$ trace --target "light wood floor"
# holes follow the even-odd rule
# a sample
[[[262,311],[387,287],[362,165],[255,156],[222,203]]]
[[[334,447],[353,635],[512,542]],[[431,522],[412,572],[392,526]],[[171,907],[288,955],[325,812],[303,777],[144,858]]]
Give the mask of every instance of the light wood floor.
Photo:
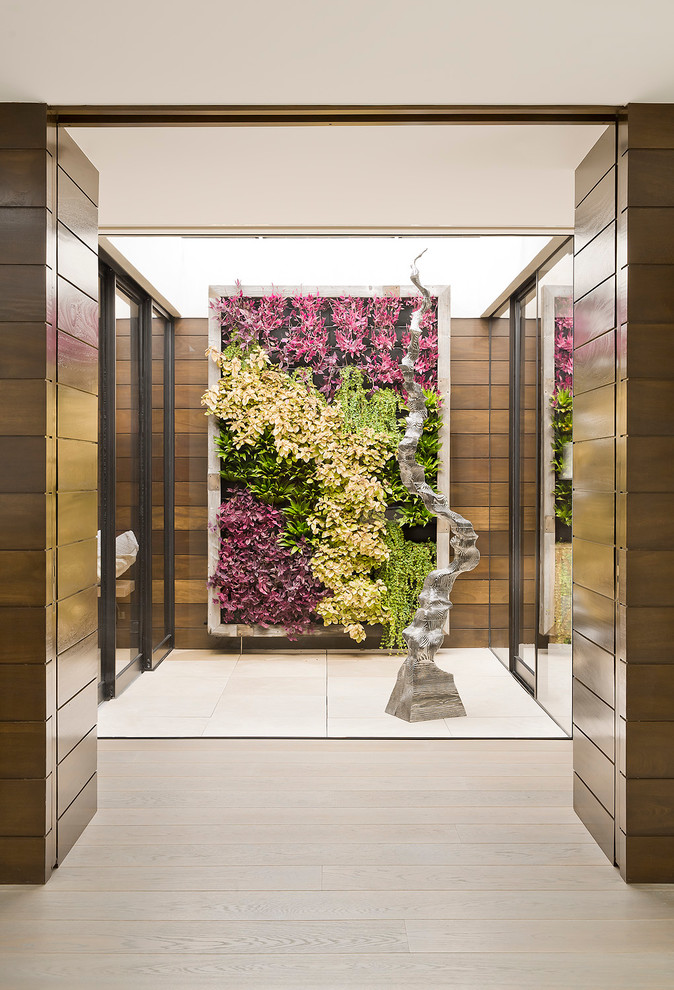
[[[321,990],[476,988],[670,990],[674,985],[674,886],[626,887],[571,810],[571,751],[569,742],[553,740],[123,740],[100,743],[100,811],[47,887],[0,888],[0,987],[14,990],[59,987],[181,990],[294,987]]]

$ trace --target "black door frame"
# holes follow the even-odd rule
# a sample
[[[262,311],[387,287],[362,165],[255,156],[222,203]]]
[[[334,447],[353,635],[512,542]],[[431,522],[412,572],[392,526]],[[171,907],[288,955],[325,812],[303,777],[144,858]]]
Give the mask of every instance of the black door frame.
[[[101,677],[99,683],[99,700],[109,700],[122,692],[142,671],[156,668],[173,647],[175,633],[174,556],[174,484],[175,478],[174,447],[174,328],[172,316],[108,256],[104,250],[99,249],[100,320],[99,325],[100,366],[99,371],[100,402],[99,475],[101,510],[101,592],[100,605],[101,627]],[[117,675],[115,657],[116,635],[115,561],[116,463],[116,337],[115,301],[117,288],[139,306],[139,545],[144,551],[140,557],[138,574],[140,602],[140,653]],[[163,392],[164,456],[164,602],[165,635],[159,644],[154,647],[152,634],[152,311],[165,320]]]

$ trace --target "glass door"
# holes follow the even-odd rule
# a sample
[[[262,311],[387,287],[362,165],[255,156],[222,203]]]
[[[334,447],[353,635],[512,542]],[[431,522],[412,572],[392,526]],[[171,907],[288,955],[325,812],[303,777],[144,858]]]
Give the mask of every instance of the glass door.
[[[511,433],[510,486],[511,525],[510,530],[510,669],[532,692],[536,693],[537,655],[537,626],[536,605],[538,594],[537,560],[538,556],[539,416],[537,291],[535,277],[514,299],[510,309],[511,327],[511,406],[510,413]]]
[[[100,265],[101,321],[100,326],[101,372],[99,487],[100,571],[99,637],[101,650],[99,695],[102,700],[116,696],[144,670],[154,669],[173,647],[174,600],[173,561],[173,322],[140,287],[107,264]]]

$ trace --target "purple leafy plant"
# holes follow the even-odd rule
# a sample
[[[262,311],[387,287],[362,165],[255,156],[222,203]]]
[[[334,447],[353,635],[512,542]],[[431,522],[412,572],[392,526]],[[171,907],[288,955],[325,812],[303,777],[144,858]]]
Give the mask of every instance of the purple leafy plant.
[[[554,395],[561,388],[571,393],[573,382],[573,316],[557,316],[555,321],[554,361],[555,369],[555,384]]]
[[[291,640],[306,632],[313,622],[318,622],[315,607],[328,593],[324,586],[312,575],[309,549],[302,541],[299,552],[294,552],[278,543],[284,527],[283,511],[260,501],[244,489],[238,489],[218,509],[215,528],[220,532],[221,537],[216,568],[208,583],[214,592],[214,600],[220,608],[224,622],[237,622],[264,626],[282,625]]]

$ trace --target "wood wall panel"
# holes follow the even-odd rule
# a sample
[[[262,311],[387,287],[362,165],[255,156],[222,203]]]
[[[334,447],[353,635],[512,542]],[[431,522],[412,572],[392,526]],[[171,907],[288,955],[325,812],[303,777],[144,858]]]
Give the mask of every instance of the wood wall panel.
[[[616,555],[615,538],[616,444],[616,343],[617,157],[617,129],[610,125],[576,171],[576,201],[574,257],[574,447],[573,634],[574,808],[612,863],[615,857],[616,757],[615,666]]]
[[[0,104],[0,388],[0,489],[4,494],[0,499],[0,682],[0,882],[44,882],[54,863],[55,814],[53,797],[55,773],[54,737],[55,689],[54,662],[55,460],[56,411],[54,382],[55,354],[54,300],[55,296],[55,246],[53,184],[55,133],[43,104]]]

